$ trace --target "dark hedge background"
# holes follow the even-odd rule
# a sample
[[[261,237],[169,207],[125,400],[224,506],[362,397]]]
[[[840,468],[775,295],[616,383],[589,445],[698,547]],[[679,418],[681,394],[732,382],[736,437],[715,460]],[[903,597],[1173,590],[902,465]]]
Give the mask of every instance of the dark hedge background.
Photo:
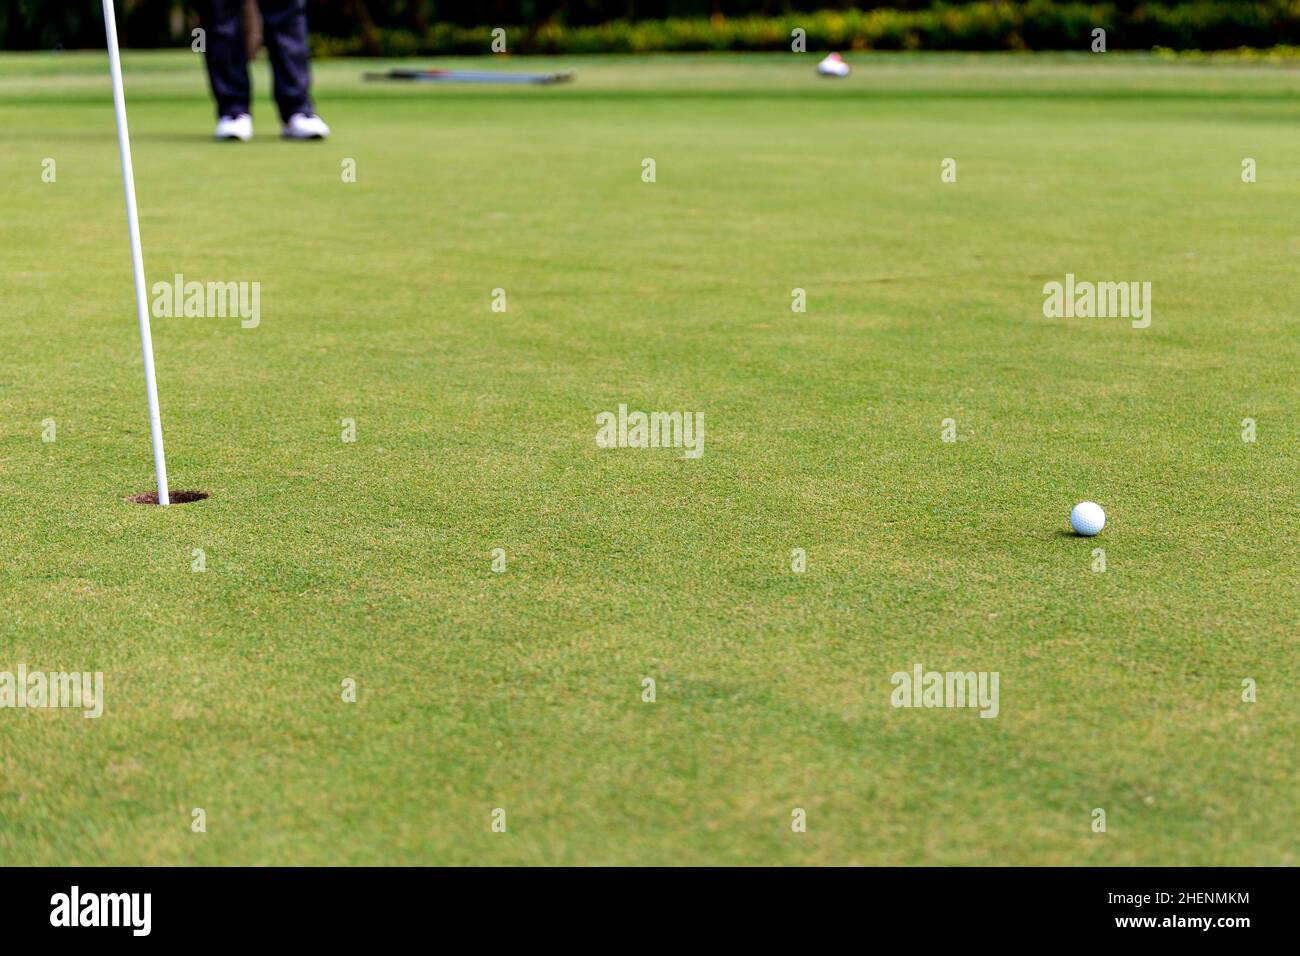
[[[845,12],[849,25],[823,14],[816,29],[819,39],[847,48],[902,49],[1074,49],[1087,44],[1076,28],[1092,23],[1116,32],[1111,45],[1118,49],[1158,45],[1210,49],[1238,46],[1267,46],[1300,41],[1300,0],[1103,0],[1095,4],[1090,0],[821,0],[308,0],[310,25],[318,52],[387,54],[486,52],[485,29],[470,34],[460,28],[503,26],[526,28],[511,52],[580,52],[655,49],[777,49],[788,45],[789,20],[815,10]],[[103,44],[101,0],[0,0],[0,49],[96,48]],[[132,47],[189,45],[189,30],[197,23],[193,4],[184,0],[116,0],[122,44]],[[885,11],[869,23],[859,11]],[[653,22],[670,18],[680,22],[657,27]],[[1070,37],[1063,47],[1056,38],[1065,33]]]

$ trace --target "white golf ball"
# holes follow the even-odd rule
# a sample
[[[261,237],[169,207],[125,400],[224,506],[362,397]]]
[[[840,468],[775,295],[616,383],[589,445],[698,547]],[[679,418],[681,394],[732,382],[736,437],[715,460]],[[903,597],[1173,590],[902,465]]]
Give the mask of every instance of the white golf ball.
[[[821,76],[842,77],[850,76],[851,68],[838,53],[832,52],[817,64],[817,71]]]
[[[1070,514],[1070,525],[1077,534],[1084,536],[1093,536],[1097,534],[1104,528],[1106,519],[1104,510],[1095,502],[1086,501],[1075,505]]]

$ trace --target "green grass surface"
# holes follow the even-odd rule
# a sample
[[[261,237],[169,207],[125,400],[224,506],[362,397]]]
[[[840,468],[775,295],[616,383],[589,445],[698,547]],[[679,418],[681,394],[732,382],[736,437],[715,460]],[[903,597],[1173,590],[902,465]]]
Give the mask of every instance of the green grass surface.
[[[156,318],[153,331],[173,487],[208,490],[210,501],[160,510],[122,501],[153,483],[111,101],[102,54],[0,57],[0,521],[0,669],[104,671],[105,716],[0,709],[0,864],[1242,864],[1297,864],[1298,585],[1300,70],[1276,65],[1170,63],[1142,57],[858,56],[851,80],[817,81],[810,56],[600,58],[514,61],[520,68],[578,67],[577,83],[555,90],[364,85],[361,62],[318,63],[318,107],[336,133],[326,144],[280,143],[258,63],[257,141],[245,147],[209,142],[214,117],[196,56],[126,52],[125,63],[148,277],[262,282],[262,320]],[[705,456],[595,447],[595,414],[618,407],[705,412]],[[1154,323],[1137,331],[1124,319],[1044,319],[1042,284],[1065,276],[1153,283]],[[1001,673],[1001,713],[891,708],[891,674],[924,666]],[[1070,506],[1099,500],[1111,524],[1092,542],[1064,534]],[[958,183],[939,183],[942,158],[958,160]],[[807,549],[807,572],[790,572],[790,549]],[[793,807],[808,810],[808,832],[790,832]],[[1258,183],[1241,183],[1242,158],[1258,161]],[[791,313],[792,288],[807,289],[808,312]],[[357,442],[340,441],[340,418],[356,419]],[[490,832],[494,807],[508,810],[508,832]],[[1258,681],[1258,703],[1240,701],[1242,679]],[[193,807],[206,809],[208,833],[191,833]],[[340,701],[343,679],[358,681],[359,702]],[[657,183],[641,182],[642,158],[657,160]],[[657,702],[640,702],[644,677],[658,681]],[[1258,442],[1240,440],[1245,417],[1258,420]],[[1092,573],[1092,548],[1104,547],[1109,569]],[[510,310],[489,311],[499,286]]]

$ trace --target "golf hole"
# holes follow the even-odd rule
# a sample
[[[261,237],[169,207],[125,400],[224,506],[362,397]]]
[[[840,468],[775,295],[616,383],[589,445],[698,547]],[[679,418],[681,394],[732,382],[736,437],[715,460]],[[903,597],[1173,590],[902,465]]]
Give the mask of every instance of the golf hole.
[[[189,490],[191,491],[170,491],[169,496],[169,505],[190,503],[206,499],[210,496],[206,492]],[[146,492],[128,496],[125,500],[132,503],[154,505],[158,504],[158,492]]]

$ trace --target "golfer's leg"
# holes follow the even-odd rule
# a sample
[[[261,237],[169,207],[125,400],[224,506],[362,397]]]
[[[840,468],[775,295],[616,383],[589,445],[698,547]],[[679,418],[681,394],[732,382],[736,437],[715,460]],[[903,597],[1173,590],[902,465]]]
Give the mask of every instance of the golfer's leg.
[[[259,0],[264,22],[264,42],[269,54],[274,76],[274,94],[282,120],[287,121],[295,113],[313,114],[314,110],[310,97],[310,73],[306,10],[306,0]]]
[[[205,34],[207,70],[219,117],[237,116],[250,111],[250,84],[247,67],[247,54],[241,14],[241,0],[201,0],[197,5]]]

